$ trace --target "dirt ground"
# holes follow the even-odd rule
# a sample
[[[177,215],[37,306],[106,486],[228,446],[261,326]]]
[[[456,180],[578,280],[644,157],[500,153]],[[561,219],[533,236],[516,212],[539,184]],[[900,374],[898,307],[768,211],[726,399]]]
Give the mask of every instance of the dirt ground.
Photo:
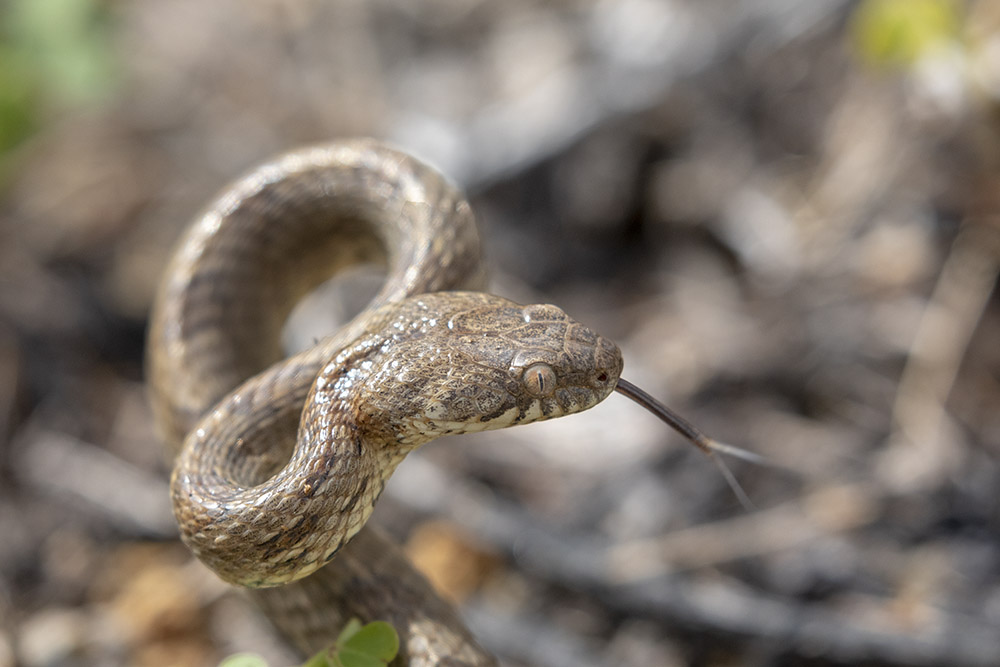
[[[46,1],[37,5],[81,9],[80,47],[100,73],[81,95],[57,86],[33,88],[23,136],[0,154],[0,666],[211,665],[235,651],[257,651],[279,666],[296,660],[251,606],[192,559],[177,539],[166,490],[170,464],[154,432],[144,387],[143,352],[147,308],[172,244],[199,209],[228,181],[273,154],[307,143],[360,135],[384,138],[436,164],[468,191],[487,240],[493,291],[521,302],[553,302],[622,345],[628,377],[716,437],[763,455],[772,465],[729,464],[756,507],[745,511],[712,463],[636,405],[616,394],[587,413],[543,424],[436,442],[403,462],[375,513],[442,590],[457,601],[482,642],[510,665],[999,665],[1000,647],[1000,303],[995,289],[1000,258],[1000,10],[992,0],[960,2],[958,41],[895,67],[867,59],[855,39],[860,4],[843,0],[563,0],[337,0]],[[350,292],[303,313],[289,338],[302,341],[361,302]]]

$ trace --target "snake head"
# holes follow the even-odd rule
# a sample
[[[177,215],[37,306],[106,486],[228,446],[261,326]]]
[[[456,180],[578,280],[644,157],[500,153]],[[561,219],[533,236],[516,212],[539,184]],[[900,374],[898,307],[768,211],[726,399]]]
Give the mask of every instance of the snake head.
[[[597,404],[613,391],[624,363],[618,346],[570,318],[561,309],[550,305],[522,306],[501,297],[479,293],[450,292],[424,295],[402,302],[387,330],[398,332],[387,343],[362,391],[358,405],[366,424],[391,429],[395,441],[412,448],[441,435],[496,429],[576,413]]]

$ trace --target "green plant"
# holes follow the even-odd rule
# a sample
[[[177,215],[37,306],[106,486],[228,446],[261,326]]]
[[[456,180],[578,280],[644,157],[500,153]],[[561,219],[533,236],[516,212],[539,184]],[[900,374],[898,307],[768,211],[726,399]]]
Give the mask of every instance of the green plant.
[[[899,65],[911,65],[933,49],[960,41],[960,30],[961,22],[958,9],[954,0],[864,0],[857,7],[852,17],[851,30],[855,48],[868,61],[876,64]]]
[[[399,648],[399,638],[394,628],[388,622],[376,621],[364,625],[357,619],[351,619],[345,626],[332,646],[312,656],[302,667],[384,667],[397,656]],[[268,667],[266,661],[258,655],[246,653],[229,656],[220,663],[219,667]]]
[[[0,154],[16,146],[35,131],[41,123],[39,117],[44,107],[64,108],[96,103],[106,98],[117,82],[117,68],[111,38],[111,23],[108,8],[99,0],[9,0],[0,10]]]
[[[239,653],[227,657],[220,663],[219,667],[268,667],[266,661],[258,655],[250,653]]]

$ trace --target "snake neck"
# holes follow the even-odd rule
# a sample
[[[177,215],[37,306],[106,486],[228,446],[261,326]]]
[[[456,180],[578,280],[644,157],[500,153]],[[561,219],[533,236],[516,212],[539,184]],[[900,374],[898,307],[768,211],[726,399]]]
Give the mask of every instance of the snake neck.
[[[184,445],[171,482],[174,509],[185,541],[198,557],[227,582],[249,587],[277,586],[307,576],[330,561],[367,521],[389,476],[412,447],[397,445],[392,435],[368,427],[360,420],[355,388],[366,381],[372,373],[369,358],[379,350],[379,337],[369,336],[346,349],[321,371],[308,397],[282,391],[287,400],[274,406],[274,388],[287,383],[280,370],[262,373],[231,394],[193,430]],[[318,386],[324,390],[321,400],[312,400]],[[264,398],[272,402],[261,413]],[[303,400],[311,407],[302,413]]]

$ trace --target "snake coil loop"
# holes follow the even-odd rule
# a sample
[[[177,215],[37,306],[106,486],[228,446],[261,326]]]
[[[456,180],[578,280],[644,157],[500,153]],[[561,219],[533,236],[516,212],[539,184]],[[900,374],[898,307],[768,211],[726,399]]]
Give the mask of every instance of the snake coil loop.
[[[189,228],[167,269],[152,316],[147,361],[155,414],[165,439],[178,455],[171,486],[175,512],[184,542],[223,579],[249,587],[277,627],[306,653],[333,641],[346,619],[387,620],[399,630],[407,664],[496,664],[389,540],[365,524],[386,481],[406,453],[437,436],[505,427],[585,410],[614,391],[623,365],[618,347],[550,305],[523,306],[479,291],[485,281],[479,236],[468,202],[435,171],[411,157],[367,139],[302,149],[263,165],[228,187]],[[282,359],[279,334],[292,307],[304,294],[343,268],[361,262],[386,264],[387,281],[369,306],[341,329],[300,354]]]

